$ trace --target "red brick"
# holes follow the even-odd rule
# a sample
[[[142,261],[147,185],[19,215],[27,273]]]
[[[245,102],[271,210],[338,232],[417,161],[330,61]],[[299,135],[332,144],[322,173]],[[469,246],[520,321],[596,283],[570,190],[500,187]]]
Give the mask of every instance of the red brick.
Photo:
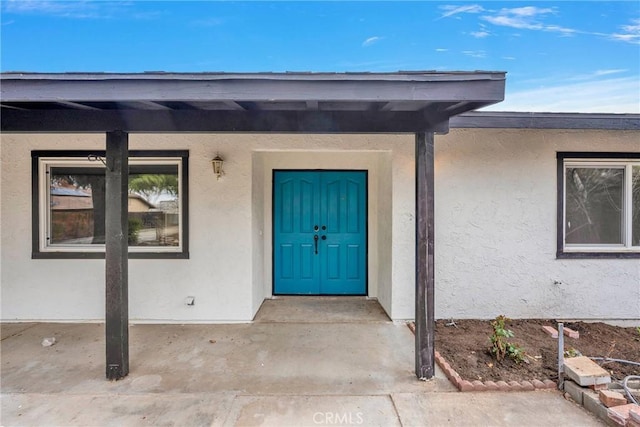
[[[625,404],[627,405],[622,405],[609,408],[607,410],[608,417],[618,424],[624,426],[626,422],[630,417],[628,412],[633,408],[638,406],[634,404]]]
[[[451,381],[455,383],[460,376],[453,370],[451,369],[447,370],[445,372],[446,377]]]
[[[626,423],[625,427],[640,427],[640,422],[637,422],[630,418],[626,421]]]
[[[578,339],[579,337],[579,332],[578,332],[567,327],[564,327],[563,329],[564,335],[568,336],[569,338]]]
[[[623,405],[628,403],[626,399],[623,394],[614,391],[608,390],[600,390],[599,393],[599,399],[606,407],[610,407]]]
[[[491,381],[487,381],[484,383],[488,391],[495,391],[499,390],[499,387],[495,382]]]
[[[447,378],[451,381],[454,382],[455,380],[455,375],[449,370],[444,370],[444,373]]]
[[[557,388],[557,386],[556,382],[552,381],[547,379],[548,380],[544,380],[543,382],[545,385],[547,389],[553,389]]]
[[[635,407],[637,408],[631,408],[630,412],[629,410],[630,419],[638,423],[640,423],[640,407]]]
[[[531,382],[527,381],[523,381],[522,380],[521,385],[525,391],[531,391],[535,390],[535,388],[533,384]]]
[[[498,387],[500,391],[509,391],[510,389],[509,385],[506,382],[502,381],[498,381],[496,384]]]
[[[478,380],[474,380],[472,383],[474,387],[474,390],[479,392],[482,391],[487,391],[487,388],[483,382]]]
[[[439,362],[440,367],[443,371],[452,370],[452,368],[448,362],[444,361],[440,363]]]
[[[522,391],[523,389],[522,385],[519,382],[515,381],[509,381],[508,383],[512,391]]]
[[[531,381],[531,382],[536,389],[542,389],[546,388],[546,385],[542,381],[535,379]]]
[[[461,380],[459,387],[460,391],[464,392],[469,391],[474,391],[474,387],[472,383],[468,381],[464,380],[462,382]]]
[[[558,331],[554,328],[550,326],[542,326],[542,329],[553,338],[558,338]]]
[[[609,389],[608,388],[608,383],[604,383],[606,384],[595,384],[589,385],[589,388],[595,391],[600,391]]]

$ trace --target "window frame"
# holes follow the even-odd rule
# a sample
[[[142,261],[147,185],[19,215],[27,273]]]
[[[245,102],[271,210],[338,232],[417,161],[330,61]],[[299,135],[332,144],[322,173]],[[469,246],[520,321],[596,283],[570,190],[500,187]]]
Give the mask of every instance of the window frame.
[[[77,248],[63,247],[58,248],[46,246],[44,239],[48,230],[45,222],[49,214],[44,214],[45,204],[49,198],[45,184],[46,178],[42,176],[46,166],[43,162],[67,161],[71,164],[75,161],[83,161],[88,159],[90,155],[105,158],[105,150],[34,150],[31,152],[32,170],[32,259],[105,259],[105,245],[97,245],[93,247],[81,246]],[[180,223],[181,245],[177,247],[163,248],[157,247],[129,247],[128,255],[129,259],[189,259],[189,195],[188,191],[189,171],[189,152],[185,150],[131,150],[128,154],[130,160],[143,159],[148,159],[152,162],[165,160],[177,163],[178,167],[180,192]]]
[[[640,258],[640,246],[632,246],[629,242],[631,232],[632,206],[631,202],[632,188],[631,190],[632,178],[631,173],[635,165],[640,165],[640,153],[616,152],[557,152],[557,251],[556,258],[561,259],[608,259],[612,258],[623,259],[629,258],[634,259]],[[625,169],[623,193],[624,203],[623,232],[625,237],[622,244],[582,245],[566,246],[565,241],[565,229],[566,223],[565,200],[566,170],[568,165],[572,167],[580,166],[589,167],[608,167]]]

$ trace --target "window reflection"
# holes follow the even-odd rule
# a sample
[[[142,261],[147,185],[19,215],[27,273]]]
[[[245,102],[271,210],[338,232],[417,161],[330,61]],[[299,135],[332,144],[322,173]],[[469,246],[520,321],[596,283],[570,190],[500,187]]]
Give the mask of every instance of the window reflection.
[[[104,167],[52,167],[50,171],[50,226],[49,245],[82,245],[105,244],[105,180]],[[128,205],[129,246],[151,246],[170,247],[180,245],[180,203],[178,165],[130,165]]]
[[[583,168],[566,168],[566,197],[565,242],[571,244],[623,244],[624,178],[624,169],[618,168],[583,167]]]

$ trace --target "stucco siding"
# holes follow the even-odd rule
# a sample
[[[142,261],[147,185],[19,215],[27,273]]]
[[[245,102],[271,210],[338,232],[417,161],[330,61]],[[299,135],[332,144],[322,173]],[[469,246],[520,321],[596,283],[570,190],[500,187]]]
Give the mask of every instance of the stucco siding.
[[[133,322],[250,322],[264,299],[272,296],[272,174],[274,169],[353,169],[368,170],[368,297],[377,298],[393,320],[413,318],[415,277],[415,222],[414,135],[404,135],[131,134],[130,149],[173,149],[189,151],[189,259],[130,259],[130,317]],[[495,129],[452,129],[449,134],[435,136],[436,161],[436,318],[492,318],[501,313],[511,317],[535,317],[601,319],[640,319],[640,259],[556,260],[556,151],[640,151],[638,131],[610,131]],[[1,320],[103,321],[104,317],[104,260],[31,259],[31,150],[104,149],[105,135],[2,134],[1,139],[0,238]],[[218,152],[224,159],[225,175],[218,181],[213,174],[210,161]],[[186,306],[185,297],[195,296],[195,306]]]
[[[273,169],[360,169],[368,171],[369,183],[368,295],[375,298],[378,292],[391,296],[391,284],[405,279],[407,271],[412,271],[413,258],[407,258],[392,269],[383,263],[391,264],[391,257],[381,260],[378,253],[393,254],[400,247],[412,245],[412,235],[395,234],[392,241],[388,239],[398,219],[411,217],[413,204],[398,204],[405,212],[392,212],[391,192],[381,195],[379,170],[385,156],[397,152],[409,159],[413,149],[413,137],[392,135],[350,135],[168,134],[131,134],[130,150],[173,149],[189,151],[189,223],[190,259],[131,259],[129,270],[129,311],[132,322],[242,322],[251,320],[265,297],[271,297],[271,176]],[[20,320],[99,321],[104,318],[104,261],[76,259],[31,259],[31,150],[104,149],[104,135],[28,134],[4,134],[1,141],[2,167],[1,221],[2,241],[2,320]],[[411,317],[413,312],[403,312],[398,308],[408,304],[388,299],[383,304],[390,316]],[[218,182],[213,174],[210,161],[217,153],[224,158],[225,174]],[[186,296],[195,296],[195,306],[185,305]],[[391,222],[377,220],[380,208]],[[385,181],[391,179],[391,165],[385,167]],[[411,191],[405,183],[399,185],[409,196]],[[411,182],[411,173],[404,173],[402,177]],[[412,293],[400,299],[412,301]]]
[[[590,319],[640,319],[640,259],[624,259],[556,260],[556,218],[557,202],[556,151],[601,151],[640,152],[639,132],[621,131],[454,129],[449,135],[436,137],[436,318],[489,318],[501,314],[513,317],[579,318]]]

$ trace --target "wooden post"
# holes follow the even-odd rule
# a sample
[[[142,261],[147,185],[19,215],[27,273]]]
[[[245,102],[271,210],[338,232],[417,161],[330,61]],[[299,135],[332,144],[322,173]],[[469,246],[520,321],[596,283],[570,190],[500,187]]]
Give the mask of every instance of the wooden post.
[[[106,270],[106,377],[110,380],[118,380],[129,374],[128,312],[128,134],[121,131],[107,132],[106,145],[105,248]]]
[[[434,309],[434,165],[434,136],[432,132],[421,132],[416,134],[415,150],[416,204],[416,277],[415,302],[415,340],[416,376],[420,379],[428,379],[434,377],[435,367],[435,348],[434,344],[435,332]]]

